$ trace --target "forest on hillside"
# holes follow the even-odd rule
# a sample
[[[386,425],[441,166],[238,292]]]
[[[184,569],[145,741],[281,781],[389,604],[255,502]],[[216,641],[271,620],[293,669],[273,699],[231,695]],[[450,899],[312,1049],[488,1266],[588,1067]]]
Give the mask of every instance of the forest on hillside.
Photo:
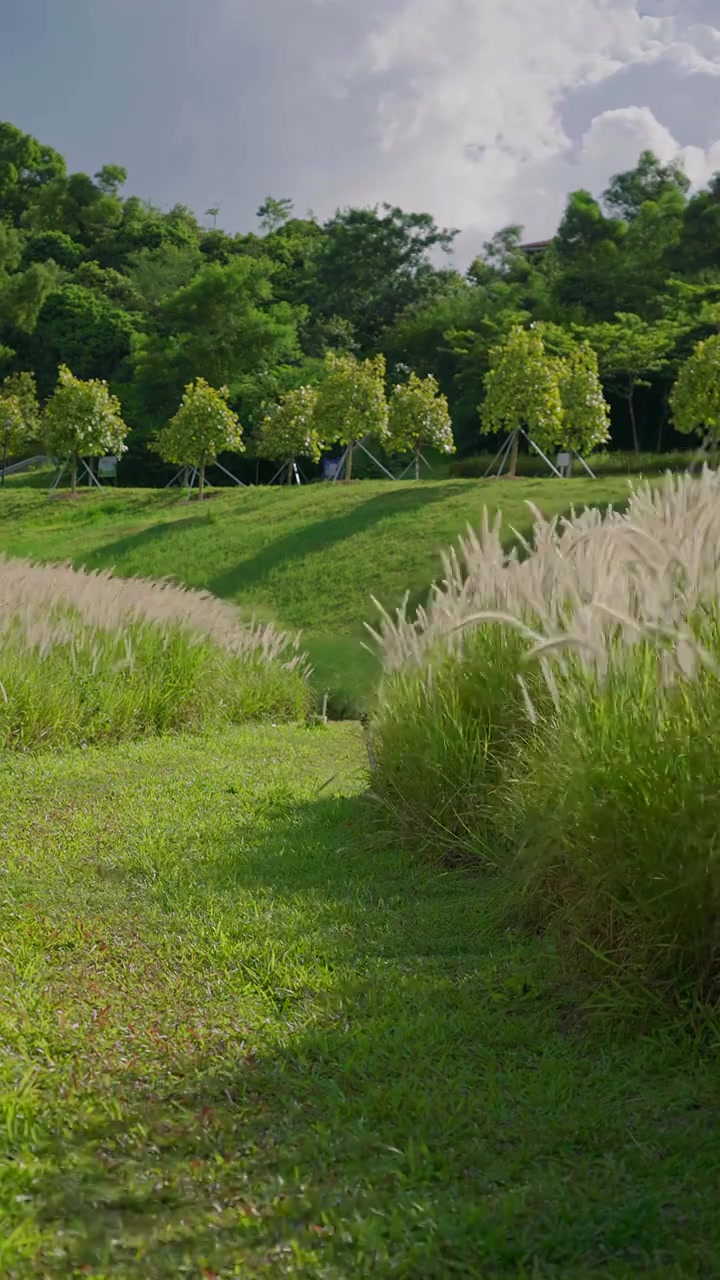
[[[0,380],[17,371],[33,371],[41,401],[50,397],[63,364],[78,377],[107,379],[131,429],[121,474],[126,483],[157,482],[168,470],[147,443],[178,409],[186,383],[200,375],[215,387],[226,386],[250,442],[268,408],[286,391],[322,380],[326,353],[385,356],[390,387],[405,380],[410,370],[435,377],[448,399],[459,453],[475,453],[484,446],[479,413],[491,349],[519,323],[542,322],[546,342],[560,354],[569,337],[587,339],[597,352],[604,389],[612,407],[612,447],[659,451],[677,444],[668,401],[678,369],[698,341],[716,332],[720,324],[720,174],[694,195],[682,170],[644,152],[634,170],[615,176],[600,200],[582,189],[571,194],[555,236],[547,245],[526,249],[521,226],[501,228],[464,274],[451,266],[455,230],[438,227],[431,216],[388,206],[340,209],[326,221],[296,215],[291,199],[268,197],[259,208],[257,229],[237,234],[203,226],[187,207],[160,210],[137,197],[122,195],[127,171],[107,164],[97,174],[69,173],[62,155],[6,122],[0,129]],[[254,468],[251,446],[241,468]]]

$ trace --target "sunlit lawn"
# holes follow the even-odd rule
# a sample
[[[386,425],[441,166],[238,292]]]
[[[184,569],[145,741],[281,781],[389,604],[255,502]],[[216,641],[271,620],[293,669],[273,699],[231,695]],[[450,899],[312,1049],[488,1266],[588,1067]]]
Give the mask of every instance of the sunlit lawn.
[[[348,485],[317,484],[295,489],[283,487],[219,491],[203,504],[182,502],[177,491],[113,490],[101,494],[85,492],[77,501],[49,498],[44,491],[12,487],[0,492],[0,552],[45,560],[70,559],[77,566],[115,569],[119,574],[174,578],[238,602],[248,612],[304,632],[320,686],[329,688],[338,707],[362,705],[376,679],[376,667],[361,647],[365,621],[376,617],[371,596],[394,608],[408,590],[419,601],[441,571],[440,555],[467,527],[479,524],[483,507],[502,508],[508,525],[528,533],[532,520],[528,500],[549,515],[577,506],[623,504],[628,492],[626,477],[590,479],[454,480],[415,482],[362,481]]]
[[[702,1050],[654,1020],[618,1031],[583,1015],[573,978],[560,970],[549,941],[514,935],[501,916],[502,885],[420,865],[392,849],[373,826],[361,735],[348,724],[324,729],[252,728],[210,738],[163,740],[123,748],[1,761],[0,1024],[0,1273],[4,1278],[135,1277],[411,1277],[710,1277],[720,1275],[716,1196],[720,1167],[717,1055],[710,1036]]]

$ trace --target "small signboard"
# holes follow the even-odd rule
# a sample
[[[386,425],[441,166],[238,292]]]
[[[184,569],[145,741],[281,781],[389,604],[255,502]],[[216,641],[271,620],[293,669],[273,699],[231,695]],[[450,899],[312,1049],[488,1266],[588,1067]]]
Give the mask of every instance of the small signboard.
[[[556,466],[562,476],[570,475],[572,463],[572,454],[569,452],[559,452],[556,457]]]
[[[115,479],[117,475],[118,458],[114,456],[106,456],[98,460],[98,477],[108,479]]]
[[[334,480],[337,474],[342,459],[325,459],[323,462],[323,480]]]

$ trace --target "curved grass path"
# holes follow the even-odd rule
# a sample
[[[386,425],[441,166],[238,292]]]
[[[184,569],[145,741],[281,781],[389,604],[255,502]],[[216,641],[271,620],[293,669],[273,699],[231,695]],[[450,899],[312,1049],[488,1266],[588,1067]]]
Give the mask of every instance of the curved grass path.
[[[281,1277],[444,1280],[451,1277],[654,1277],[658,1280],[719,1276],[716,1195],[720,1168],[717,1061],[656,1024],[650,1034],[618,1034],[583,1019],[546,942],[512,936],[499,924],[498,885],[418,866],[377,838],[369,842],[362,740],[347,723],[326,729],[251,728],[210,739],[170,740],[55,758],[1,759],[0,834],[0,1274],[7,1279]]]

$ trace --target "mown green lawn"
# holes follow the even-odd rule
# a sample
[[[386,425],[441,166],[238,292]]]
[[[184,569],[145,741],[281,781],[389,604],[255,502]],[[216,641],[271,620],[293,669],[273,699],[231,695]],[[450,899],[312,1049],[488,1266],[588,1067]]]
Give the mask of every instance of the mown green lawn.
[[[390,608],[400,603],[406,591],[420,601],[441,571],[440,555],[470,524],[478,526],[484,505],[495,511],[501,503],[507,524],[527,533],[532,519],[527,503],[532,501],[547,515],[586,505],[623,504],[628,492],[627,477],[600,479],[490,481],[445,479],[420,483],[383,481],[220,491],[202,505],[180,501],[177,491],[115,490],[100,494],[84,492],[80,499],[52,498],[39,489],[12,487],[0,492],[0,552],[44,560],[71,560],[77,566],[115,569],[119,574],[173,578],[238,602],[248,613],[303,631],[321,685],[352,706],[365,701],[377,675],[376,663],[361,647],[365,621],[376,618],[371,595]]]
[[[544,940],[514,934],[501,916],[502,885],[420,865],[389,846],[372,824],[361,735],[348,723],[324,729],[254,727],[211,738],[162,740],[113,749],[0,760],[0,1275],[9,1279],[279,1277],[445,1279],[451,1277],[654,1277],[658,1280],[720,1276],[716,1195],[720,1174],[717,1041],[708,1033],[702,1049],[658,1020],[614,1030],[599,1017],[583,1017],[578,990]]]

